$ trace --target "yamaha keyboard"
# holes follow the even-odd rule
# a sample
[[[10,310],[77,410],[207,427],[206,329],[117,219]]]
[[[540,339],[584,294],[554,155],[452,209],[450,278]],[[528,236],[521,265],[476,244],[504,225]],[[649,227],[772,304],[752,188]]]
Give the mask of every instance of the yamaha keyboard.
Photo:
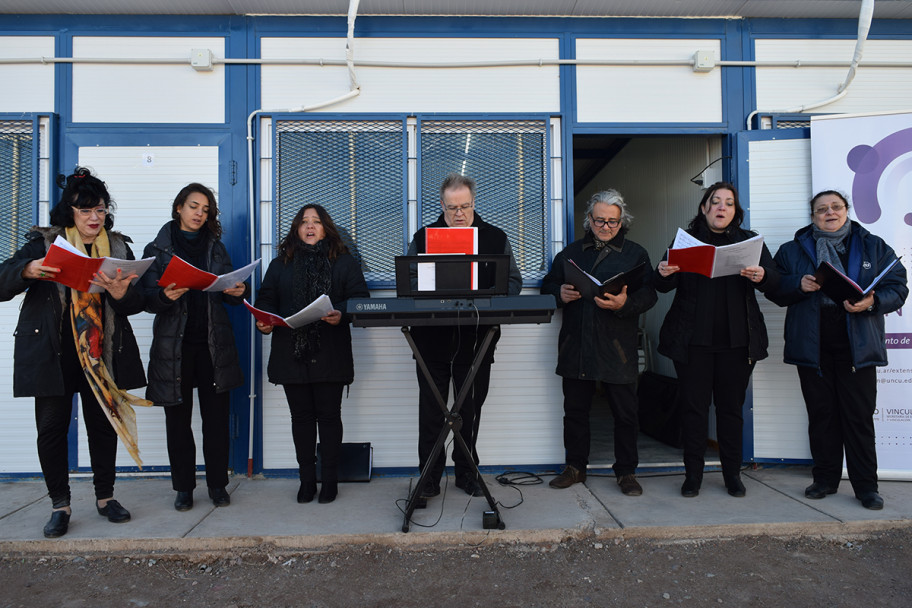
[[[349,299],[345,311],[352,316],[352,325],[356,327],[412,326],[481,325],[549,323],[556,307],[553,295],[518,295],[456,298],[381,298]]]

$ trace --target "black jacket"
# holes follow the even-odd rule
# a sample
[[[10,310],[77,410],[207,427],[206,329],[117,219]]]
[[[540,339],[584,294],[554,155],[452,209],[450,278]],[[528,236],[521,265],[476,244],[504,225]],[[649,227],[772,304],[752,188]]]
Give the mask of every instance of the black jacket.
[[[756,298],[754,284],[746,278],[735,276],[712,279],[696,273],[677,272],[664,279],[656,270],[654,274],[654,283],[657,291],[663,293],[676,290],[672,304],[660,329],[658,352],[678,362],[686,363],[698,317],[704,319],[713,313],[711,303],[703,301],[702,295],[708,293],[709,281],[722,281],[730,291],[730,301],[744,301],[743,308],[728,310],[728,315],[746,315],[748,338],[748,357],[754,362],[768,357],[768,336],[763,316]],[[763,292],[775,289],[779,281],[779,275],[768,249],[764,243],[759,263],[764,269],[764,279],[755,287]],[[725,239],[731,243],[740,242],[756,236],[755,232],[732,226],[725,233]],[[698,230],[687,231],[706,243],[709,239],[709,229],[703,223]]]
[[[350,326],[351,317],[346,312],[346,301],[351,298],[368,298],[369,293],[364,277],[358,262],[349,254],[343,254],[331,263],[331,289],[329,295],[333,308],[342,312],[342,319],[338,325],[332,326],[322,321],[317,321],[320,337],[320,347],[318,352],[299,360],[295,358],[293,330],[282,327],[274,327],[267,371],[269,381],[274,384],[306,384],[318,382],[329,382],[349,384],[353,381],[354,373]],[[286,318],[298,312],[293,303],[294,264],[281,256],[270,263],[256,299],[256,307]]]
[[[26,292],[15,333],[14,360],[14,397],[29,397],[61,396],[66,393],[61,362],[61,340],[73,340],[72,335],[62,336],[63,314],[68,314],[69,288],[52,281],[22,279],[21,273],[28,262],[45,257],[48,248],[58,235],[64,235],[63,228],[35,228],[27,235],[28,241],[22,248],[0,266],[0,301],[8,301],[20,293]],[[105,293],[103,297],[104,313],[103,358],[118,387],[125,390],[139,388],[146,384],[143,367],[135,337],[127,316],[143,311],[144,298],[142,291],[135,283],[129,287],[123,298],[116,300]],[[108,231],[112,257],[122,259],[135,259],[127,243],[131,240],[120,233]]]
[[[490,327],[485,325],[480,326],[465,325],[457,327],[447,326],[415,326],[410,330],[417,347],[427,362],[442,362],[457,361],[464,364],[470,364],[478,347]],[[510,258],[508,289],[508,295],[518,295],[522,288],[523,279],[515,261],[509,241],[505,232],[485,221],[475,212],[472,227],[478,227],[479,254],[508,254]],[[408,248],[408,255],[417,255],[425,252],[425,226],[416,232]],[[493,353],[500,336],[499,330],[494,336],[486,356],[484,363],[491,364],[494,359]],[[442,213],[436,221],[427,227],[447,227]],[[493,276],[479,276],[479,285],[487,285],[493,283]]]
[[[154,240],[144,248],[144,257],[155,257],[155,261],[141,279],[146,298],[146,311],[155,314],[148,372],[149,382],[145,397],[158,405],[175,405],[181,403],[181,355],[184,331],[189,318],[187,296],[174,301],[168,299],[157,283],[174,254],[171,232],[171,221],[162,227]],[[243,385],[244,377],[240,366],[233,329],[224,304],[239,305],[245,298],[228,296],[221,292],[206,292],[208,303],[208,344],[213,366],[216,392],[224,392]],[[222,241],[210,239],[206,255],[208,272],[221,275],[233,270],[230,258]]]
[[[806,274],[814,275],[817,265],[815,244],[810,224],[796,232],[793,240],[783,244],[774,258],[783,277],[777,290],[765,293],[768,299],[781,306],[787,306],[784,334],[785,341],[784,359],[786,363],[810,367],[820,367],[820,292],[805,293],[800,290],[800,278]],[[874,289],[875,304],[873,311],[845,315],[853,366],[859,368],[887,365],[884,315],[902,308],[908,294],[905,268],[899,262]],[[865,288],[896,256],[895,252],[881,239],[853,220],[848,249],[847,275]]]
[[[560,288],[566,281],[564,274],[564,259],[572,259],[581,268],[601,281],[630,270],[642,262],[651,269],[648,253],[643,247],[626,239],[625,231],[600,250],[596,250],[591,233],[569,245],[555,257],[551,270],[543,279],[540,293],[553,295],[559,307],[563,307],[563,317],[558,346],[557,374],[566,378],[604,382],[614,384],[635,383],[638,373],[637,333],[639,316],[651,308],[658,300],[649,275],[640,285],[629,286],[625,305],[618,311],[604,310],[598,307],[593,300],[584,298],[565,304],[560,297]]]

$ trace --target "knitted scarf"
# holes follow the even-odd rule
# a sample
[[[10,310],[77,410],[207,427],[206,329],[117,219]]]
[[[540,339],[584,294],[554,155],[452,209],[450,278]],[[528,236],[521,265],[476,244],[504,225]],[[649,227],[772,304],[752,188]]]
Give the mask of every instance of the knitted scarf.
[[[320,241],[314,245],[309,245],[299,240],[294,245],[293,266],[293,287],[292,302],[296,311],[304,308],[322,294],[328,294],[331,287],[331,266],[327,254],[325,240]],[[320,340],[319,325],[322,321],[317,321],[293,330],[295,359],[300,360],[307,355],[318,352],[320,348]]]
[[[136,417],[131,405],[151,406],[152,402],[134,396],[118,388],[104,361],[103,354],[103,294],[83,292],[71,288],[71,324],[77,353],[89,385],[106,416],[127,450],[138,466],[142,468],[137,439]],[[110,243],[105,229],[102,229],[87,253],[92,257],[104,257],[110,255]],[[68,242],[81,250],[85,246],[75,226],[65,229]]]
[[[846,242],[851,230],[851,223],[847,220],[841,228],[833,232],[822,231],[814,224],[811,232],[814,239],[818,266],[824,261],[828,262],[840,272],[845,273],[839,254],[844,254],[846,250]],[[827,306],[837,306],[838,304],[821,291],[822,305]]]

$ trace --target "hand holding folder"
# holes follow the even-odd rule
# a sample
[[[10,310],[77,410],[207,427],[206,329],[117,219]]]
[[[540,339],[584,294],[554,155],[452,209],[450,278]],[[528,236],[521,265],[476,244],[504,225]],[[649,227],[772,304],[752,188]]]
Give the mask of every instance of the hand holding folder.
[[[96,258],[90,257],[70,244],[66,239],[59,236],[50,247],[44,259],[43,265],[47,267],[55,267],[60,269],[53,278],[48,277],[43,280],[52,280],[79,291],[97,293],[104,291],[103,287],[92,283],[97,274],[103,273],[109,277],[116,277],[119,270],[124,278],[135,275],[131,282],[135,282],[149,267],[155,259],[150,257],[142,260],[129,260],[106,257]]]

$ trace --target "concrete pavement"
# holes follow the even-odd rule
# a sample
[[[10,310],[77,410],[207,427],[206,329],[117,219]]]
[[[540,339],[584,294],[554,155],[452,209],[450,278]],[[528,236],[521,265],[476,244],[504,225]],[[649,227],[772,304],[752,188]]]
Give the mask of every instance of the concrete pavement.
[[[504,530],[483,530],[482,515],[488,508],[485,498],[471,498],[453,485],[451,475],[444,494],[429,500],[427,509],[416,510],[409,533],[402,532],[404,502],[412,479],[405,477],[378,477],[367,483],[340,483],[339,499],[329,505],[296,503],[297,480],[233,477],[228,489],[233,502],[228,507],[214,508],[203,486],[196,489],[194,509],[183,513],[173,510],[174,493],[167,478],[118,478],[115,497],[132,512],[132,521],[114,525],[96,513],[91,481],[72,479],[73,513],[68,534],[58,539],[44,539],[42,529],[51,511],[42,480],[0,481],[0,553],[162,552],[219,551],[266,545],[281,550],[320,550],[342,545],[371,543],[392,546],[453,546],[491,542],[554,542],[567,538],[613,539],[638,537],[665,538],[713,538],[757,534],[790,535],[828,535],[857,534],[912,525],[912,482],[881,482],[880,491],[886,502],[882,512],[863,509],[844,479],[838,493],[821,500],[807,500],[802,492],[811,480],[808,467],[779,467],[745,471],[742,475],[747,491],[745,499],[728,496],[719,473],[707,472],[698,498],[680,497],[681,474],[643,473],[639,478],[645,493],[640,497],[623,497],[610,471],[591,472],[587,482],[561,491],[546,486],[552,476],[543,476],[541,485],[500,486],[491,475],[484,475],[506,526]]]

